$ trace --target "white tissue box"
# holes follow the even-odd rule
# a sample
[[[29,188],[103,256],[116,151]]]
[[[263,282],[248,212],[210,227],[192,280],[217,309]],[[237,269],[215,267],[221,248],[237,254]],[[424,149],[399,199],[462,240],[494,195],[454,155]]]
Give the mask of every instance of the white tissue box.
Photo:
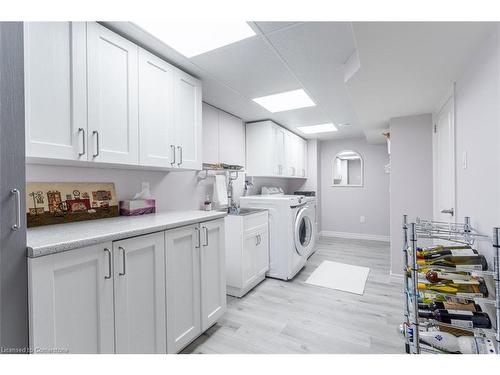
[[[133,216],[154,213],[156,212],[155,205],[155,199],[146,199],[142,200],[128,200],[120,201],[120,215],[125,216]]]

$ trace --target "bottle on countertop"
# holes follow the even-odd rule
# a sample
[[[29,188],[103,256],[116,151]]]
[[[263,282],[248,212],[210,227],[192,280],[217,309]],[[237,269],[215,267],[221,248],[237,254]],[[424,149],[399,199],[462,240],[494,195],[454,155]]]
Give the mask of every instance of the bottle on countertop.
[[[212,202],[210,198],[210,195],[207,194],[204,203],[204,210],[207,211],[211,211],[212,209]]]

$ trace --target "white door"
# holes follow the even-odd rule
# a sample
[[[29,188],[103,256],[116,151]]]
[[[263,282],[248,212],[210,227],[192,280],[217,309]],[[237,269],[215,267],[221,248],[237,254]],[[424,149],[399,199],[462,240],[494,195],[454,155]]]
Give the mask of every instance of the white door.
[[[224,223],[224,219],[200,223],[201,245],[201,309],[202,331],[204,331],[214,324],[226,311],[225,244]]]
[[[72,160],[76,159],[87,160],[87,151],[85,141],[87,129],[86,76],[86,24],[79,22],[24,22],[25,86],[26,156]]]
[[[115,301],[116,353],[166,353],[166,315],[165,292],[165,240],[164,233],[162,232],[119,241],[113,243]]]
[[[174,94],[175,116],[174,124],[176,138],[177,156],[176,163],[179,168],[200,170],[202,166],[202,152],[201,148],[202,124],[202,119],[201,82],[193,77],[177,69],[176,68],[174,76]]]
[[[87,26],[88,38],[88,125],[89,151],[89,160],[122,164],[138,164],[138,48],[135,44],[116,34],[98,23],[89,22]]]
[[[223,163],[235,165],[245,166],[245,129],[242,120],[225,112],[220,111],[219,118],[219,134],[220,162]]]
[[[173,167],[175,154],[174,133],[174,109],[173,96],[174,70],[172,66],[143,49],[139,49],[139,138],[140,142],[139,149],[139,163],[142,165],[162,167]]]
[[[434,164],[435,170],[435,189],[434,216],[437,221],[454,222],[455,218],[454,213],[455,209],[455,144],[454,121],[454,104],[452,96],[444,105],[435,117],[435,134],[434,132],[435,156]]]
[[[219,155],[219,110],[206,103],[203,103],[202,123],[203,139],[203,162],[212,164],[219,163],[220,160]]]
[[[167,353],[177,353],[201,333],[200,279],[200,232],[198,224],[165,231],[166,257],[166,294],[167,316]]]
[[[29,283],[30,335],[30,347],[39,350],[59,350],[71,353],[114,353],[113,279],[111,242],[98,245],[33,259],[29,259],[30,277]]]
[[[286,166],[285,160],[286,156],[285,152],[285,132],[283,128],[274,125],[273,128],[274,152],[274,174],[280,176],[286,175]]]

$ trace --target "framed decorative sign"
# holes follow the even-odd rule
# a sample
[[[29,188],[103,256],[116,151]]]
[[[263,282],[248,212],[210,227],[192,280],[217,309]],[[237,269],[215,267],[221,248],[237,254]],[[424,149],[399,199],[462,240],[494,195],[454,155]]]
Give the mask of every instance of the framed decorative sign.
[[[61,183],[47,182],[28,182],[26,193],[27,226],[30,227],[79,221],[99,219],[119,216],[119,212],[114,183],[90,183],[68,182]]]

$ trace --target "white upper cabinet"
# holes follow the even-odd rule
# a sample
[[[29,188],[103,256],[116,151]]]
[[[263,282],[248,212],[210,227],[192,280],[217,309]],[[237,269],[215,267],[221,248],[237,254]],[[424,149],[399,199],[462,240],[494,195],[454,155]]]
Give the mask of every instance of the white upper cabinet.
[[[175,144],[177,153],[176,164],[178,168],[202,170],[202,148],[201,144],[202,140],[202,121],[201,82],[195,78],[175,68],[174,79],[174,103],[175,113],[174,124]]]
[[[213,164],[220,162],[219,151],[219,110],[212,106],[205,103],[203,103],[203,117],[202,115],[203,121],[202,120],[203,128],[203,162]]]
[[[174,169],[202,169],[202,100],[201,81],[185,73],[96,22],[26,22],[25,27],[25,87],[26,109],[26,156],[33,161],[54,160],[95,162],[118,166],[122,165]]]
[[[220,162],[233,165],[245,166],[245,128],[242,120],[232,115],[222,111],[219,111],[219,144]]]
[[[174,104],[173,99],[174,67],[143,49],[139,49],[139,154],[139,161],[141,165],[164,167],[174,167],[176,148],[174,142]]]
[[[245,166],[246,162],[245,157],[245,127],[241,119],[228,113],[218,109],[206,103],[203,103],[203,163],[222,163],[234,165]]]
[[[307,144],[305,140],[269,120],[255,123],[250,123],[246,125],[246,139],[247,175],[252,176],[270,176],[296,178],[306,178],[305,161]]]
[[[78,159],[87,160],[86,146],[85,141],[87,126],[86,81],[86,24],[79,22],[24,22],[25,88],[26,153],[27,157],[35,157],[74,160]]]
[[[138,46],[97,23],[88,23],[88,109],[89,149],[91,153],[92,160],[101,162],[127,164],[138,164]]]

